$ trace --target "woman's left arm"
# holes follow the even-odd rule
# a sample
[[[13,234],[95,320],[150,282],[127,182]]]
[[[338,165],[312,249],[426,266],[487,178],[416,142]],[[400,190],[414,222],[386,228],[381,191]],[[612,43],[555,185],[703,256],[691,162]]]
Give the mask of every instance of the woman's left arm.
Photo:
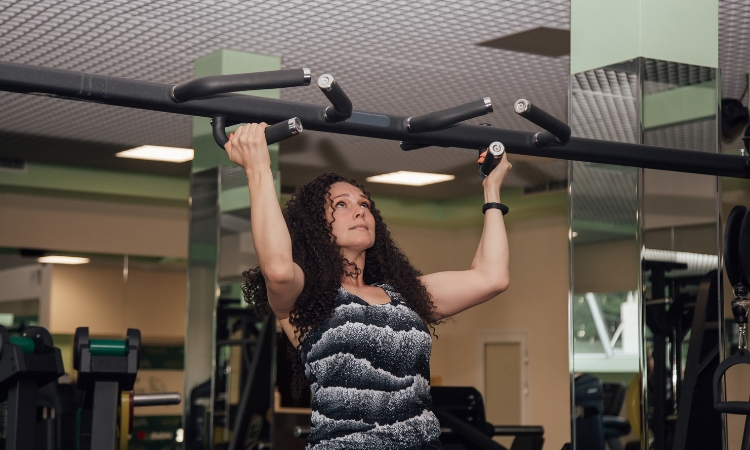
[[[436,309],[436,321],[456,314],[491,299],[507,289],[510,281],[509,270],[509,246],[502,211],[493,208],[487,210],[484,216],[484,226],[477,250],[469,270],[439,272],[422,276],[420,279],[430,294]],[[500,190],[507,173],[512,167],[506,156],[483,182],[485,203],[492,202],[500,202]]]

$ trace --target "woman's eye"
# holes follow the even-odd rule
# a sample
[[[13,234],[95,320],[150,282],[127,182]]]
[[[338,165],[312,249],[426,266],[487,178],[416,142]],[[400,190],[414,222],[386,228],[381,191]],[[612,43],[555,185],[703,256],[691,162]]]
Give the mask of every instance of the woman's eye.
[[[336,207],[345,206],[345,203],[343,202],[338,202],[337,204],[336,202]]]
[[[363,203],[362,202],[361,207],[363,207],[367,209],[371,208],[369,207],[371,206],[367,203]]]

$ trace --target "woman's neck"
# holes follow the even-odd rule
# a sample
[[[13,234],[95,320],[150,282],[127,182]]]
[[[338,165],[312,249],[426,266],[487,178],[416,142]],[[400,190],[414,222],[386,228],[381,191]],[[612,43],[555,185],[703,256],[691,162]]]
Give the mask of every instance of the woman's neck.
[[[365,266],[365,253],[363,252],[356,255],[348,255],[344,254],[345,273],[342,277],[341,284],[347,286],[364,286],[364,279],[363,275]]]

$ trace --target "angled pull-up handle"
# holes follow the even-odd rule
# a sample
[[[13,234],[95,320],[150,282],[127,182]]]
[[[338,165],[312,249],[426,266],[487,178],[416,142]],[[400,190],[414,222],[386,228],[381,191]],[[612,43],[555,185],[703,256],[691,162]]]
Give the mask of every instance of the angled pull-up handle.
[[[552,145],[565,145],[569,141],[571,133],[570,127],[566,124],[543,110],[537,106],[533,106],[528,100],[522,99],[518,99],[514,105],[514,111],[521,116],[533,123],[548,131],[537,133],[534,137],[535,144],[539,147],[546,147]]]
[[[327,107],[322,114],[327,122],[339,122],[347,120],[352,115],[353,107],[352,102],[331,74],[322,74],[318,80],[318,86],[331,103],[333,107]]]
[[[480,164],[479,173],[482,179],[486,178],[490,173],[501,161],[505,153],[505,148],[501,142],[495,141],[490,144],[487,150],[484,161]]]
[[[422,115],[409,117],[405,121],[405,127],[409,132],[418,133],[440,129],[463,121],[490,113],[493,111],[491,100],[488,96],[483,99],[443,110],[437,111]]]
[[[726,371],[733,366],[741,364],[750,364],[750,354],[747,349],[740,348],[737,353],[728,357],[721,362],[714,373],[713,381],[714,407],[718,412],[723,413],[745,415],[750,415],[750,402],[738,401],[721,401],[722,384],[722,378]]]
[[[268,145],[279,142],[288,138],[295,136],[303,131],[302,123],[299,118],[295,117],[270,126],[265,129],[266,141]],[[213,135],[216,142],[222,149],[229,139],[226,134],[225,128],[236,124],[236,122],[228,122],[225,116],[213,116],[211,120]]]
[[[177,102],[184,102],[192,99],[211,95],[251,90],[270,89],[310,85],[311,73],[309,68],[284,70],[203,77],[175,85],[172,89],[171,95],[173,100]]]

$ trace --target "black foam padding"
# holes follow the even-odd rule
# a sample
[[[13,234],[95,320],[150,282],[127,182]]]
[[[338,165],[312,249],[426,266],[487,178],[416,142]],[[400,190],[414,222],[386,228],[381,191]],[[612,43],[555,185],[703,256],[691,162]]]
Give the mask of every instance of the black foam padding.
[[[741,270],[741,282],[746,286],[750,286],[750,210],[744,214],[744,215],[740,229],[739,238],[739,262]]]
[[[740,229],[747,210],[743,205],[737,205],[729,213],[726,223],[724,237],[724,264],[727,275],[732,287],[738,284],[741,280],[741,271],[739,257],[739,245]]]

